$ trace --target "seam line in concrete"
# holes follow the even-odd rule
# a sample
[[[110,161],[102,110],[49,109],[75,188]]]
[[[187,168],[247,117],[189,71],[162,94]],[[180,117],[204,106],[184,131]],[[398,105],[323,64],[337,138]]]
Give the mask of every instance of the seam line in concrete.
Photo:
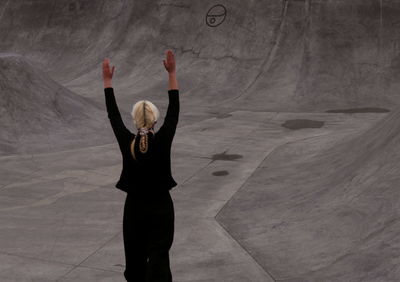
[[[66,276],[78,267],[85,267],[81,264],[83,263],[89,258],[99,251],[101,249],[108,243],[116,237],[123,231],[121,230],[114,235],[108,240],[105,242],[98,248],[93,252],[90,254],[78,264],[73,267],[68,271],[58,278],[56,281],[58,281],[62,278]]]

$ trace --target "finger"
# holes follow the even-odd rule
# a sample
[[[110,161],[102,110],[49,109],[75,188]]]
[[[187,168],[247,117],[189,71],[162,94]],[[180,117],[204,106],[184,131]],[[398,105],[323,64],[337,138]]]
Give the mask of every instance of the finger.
[[[111,75],[113,75],[114,74],[115,66],[112,67]]]
[[[109,62],[107,58],[103,61],[103,67],[105,68],[109,68]]]
[[[163,65],[164,63],[165,68],[167,68],[167,65],[165,60],[163,60]]]

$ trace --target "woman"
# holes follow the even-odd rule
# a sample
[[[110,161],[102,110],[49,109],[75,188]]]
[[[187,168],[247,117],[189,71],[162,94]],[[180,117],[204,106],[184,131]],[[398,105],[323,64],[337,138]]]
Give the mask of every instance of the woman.
[[[162,60],[169,75],[169,103],[164,122],[158,131],[154,133],[154,126],[158,119],[159,112],[155,105],[146,100],[139,101],[134,105],[131,113],[133,122],[138,130],[136,134],[131,133],[124,125],[114,97],[112,85],[112,79],[115,67],[110,70],[109,60],[105,59],[103,63],[103,74],[106,105],[109,119],[123,157],[123,166],[121,175],[115,187],[127,193],[124,209],[123,222],[123,232],[126,266],[124,274],[127,281],[172,281],[169,257],[169,251],[172,245],[174,233],[174,206],[169,191],[177,185],[171,174],[171,167],[170,152],[178,121],[179,111],[179,92],[176,78],[174,54],[169,49],[166,53],[166,60]]]

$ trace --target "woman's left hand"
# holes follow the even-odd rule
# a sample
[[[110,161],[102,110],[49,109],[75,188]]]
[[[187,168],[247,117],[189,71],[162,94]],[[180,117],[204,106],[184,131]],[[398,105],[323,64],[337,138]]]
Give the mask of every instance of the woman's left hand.
[[[103,72],[104,88],[111,87],[111,85],[112,79],[115,68],[115,66],[114,65],[110,71],[109,60],[108,58],[105,58],[103,62]]]

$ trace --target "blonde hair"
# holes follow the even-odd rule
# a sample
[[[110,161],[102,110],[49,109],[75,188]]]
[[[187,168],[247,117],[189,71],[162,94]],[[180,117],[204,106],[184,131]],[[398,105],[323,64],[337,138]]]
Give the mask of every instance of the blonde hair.
[[[158,119],[160,114],[158,108],[151,102],[147,100],[141,100],[136,103],[133,106],[131,113],[134,125],[138,128],[138,136],[140,133],[140,140],[139,147],[141,153],[146,153],[148,149],[148,132],[150,131],[154,134],[153,128],[154,124]],[[131,152],[134,159],[136,158],[134,151],[135,138],[131,145]]]

